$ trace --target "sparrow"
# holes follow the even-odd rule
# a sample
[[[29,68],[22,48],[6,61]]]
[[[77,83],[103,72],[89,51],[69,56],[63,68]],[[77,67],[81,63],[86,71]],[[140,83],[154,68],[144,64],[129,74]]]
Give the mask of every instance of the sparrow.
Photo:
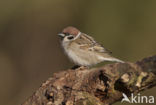
[[[58,34],[61,38],[61,43],[64,50],[66,54],[70,59],[72,61],[77,65],[80,66],[88,66],[86,67],[92,66],[101,62],[106,61],[112,61],[117,62],[124,63],[124,61],[118,59],[111,56],[111,52],[104,48],[103,45],[100,44],[94,40],[94,38],[84,33],[80,32],[77,28],[71,26],[67,26],[69,27],[64,28],[62,32]]]

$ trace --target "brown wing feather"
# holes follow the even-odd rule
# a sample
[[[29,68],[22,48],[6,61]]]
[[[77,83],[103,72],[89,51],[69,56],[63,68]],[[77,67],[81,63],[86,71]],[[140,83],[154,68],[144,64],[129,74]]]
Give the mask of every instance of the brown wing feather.
[[[103,46],[95,41],[93,37],[92,39],[92,37],[87,35],[83,33],[82,34],[84,35],[82,35],[77,39],[76,40],[77,43],[79,44],[81,49],[90,50],[88,51],[93,51],[101,53],[107,53],[111,54],[113,52],[111,52],[103,47]]]
[[[110,54],[113,53],[103,47],[101,44],[97,43],[95,43],[97,44],[93,46],[93,50],[101,53],[108,53]]]

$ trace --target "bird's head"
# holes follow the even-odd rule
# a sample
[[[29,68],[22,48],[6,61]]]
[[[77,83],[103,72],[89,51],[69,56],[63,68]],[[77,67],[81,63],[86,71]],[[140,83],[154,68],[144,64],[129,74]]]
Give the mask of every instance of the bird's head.
[[[61,38],[63,41],[68,42],[76,39],[80,36],[81,32],[76,28],[71,26],[67,26],[69,27],[64,28],[62,32],[58,34]]]

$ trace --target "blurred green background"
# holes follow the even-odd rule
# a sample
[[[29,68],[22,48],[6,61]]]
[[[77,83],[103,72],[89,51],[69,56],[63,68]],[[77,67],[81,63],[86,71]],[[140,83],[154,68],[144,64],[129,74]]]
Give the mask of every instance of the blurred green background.
[[[31,96],[34,91],[39,88],[40,85],[54,73],[69,68],[73,65],[67,58],[64,54],[59,42],[59,38],[57,37],[57,33],[61,32],[62,29],[67,26],[74,26],[78,28],[83,32],[88,34],[94,37],[97,41],[102,43],[106,48],[113,52],[113,56],[114,56],[123,60],[128,61],[134,62],[148,56],[156,54],[156,0],[87,0],[11,0],[1,0],[0,3],[0,84],[0,105],[19,105],[30,96]],[[156,87],[142,93],[142,95],[152,95],[156,96]],[[115,105],[121,104],[120,102]]]

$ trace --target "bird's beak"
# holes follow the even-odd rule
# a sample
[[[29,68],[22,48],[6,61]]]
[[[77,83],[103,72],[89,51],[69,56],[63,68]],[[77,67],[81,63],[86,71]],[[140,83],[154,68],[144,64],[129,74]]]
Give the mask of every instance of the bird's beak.
[[[60,33],[57,35],[63,38],[65,37],[65,34],[61,33]]]

